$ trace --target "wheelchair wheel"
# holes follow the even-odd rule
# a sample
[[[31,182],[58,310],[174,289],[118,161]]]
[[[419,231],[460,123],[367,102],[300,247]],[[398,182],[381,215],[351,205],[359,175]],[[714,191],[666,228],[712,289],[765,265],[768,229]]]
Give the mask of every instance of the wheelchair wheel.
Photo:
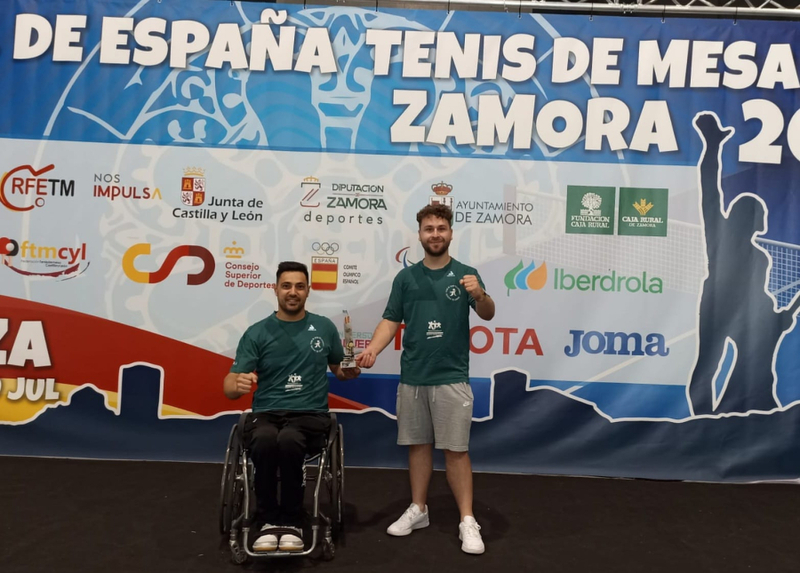
[[[339,424],[336,442],[332,447],[331,464],[331,500],[333,507],[333,519],[335,523],[335,531],[340,534],[344,528],[344,455],[343,436],[343,427]]]
[[[235,506],[241,505],[241,500],[237,500],[237,487],[238,483],[237,476],[242,443],[238,425],[234,425],[230,433],[225,458],[220,488],[220,520],[219,525],[221,534],[228,534],[231,528],[232,520],[235,515]]]

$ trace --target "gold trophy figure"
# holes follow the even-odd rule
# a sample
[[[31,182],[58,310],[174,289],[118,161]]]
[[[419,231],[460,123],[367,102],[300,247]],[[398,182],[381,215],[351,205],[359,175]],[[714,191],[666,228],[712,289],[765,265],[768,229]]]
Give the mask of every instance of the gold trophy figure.
[[[349,315],[345,309],[344,312],[344,357],[340,364],[341,369],[349,369],[356,368],[353,337],[353,333]]]

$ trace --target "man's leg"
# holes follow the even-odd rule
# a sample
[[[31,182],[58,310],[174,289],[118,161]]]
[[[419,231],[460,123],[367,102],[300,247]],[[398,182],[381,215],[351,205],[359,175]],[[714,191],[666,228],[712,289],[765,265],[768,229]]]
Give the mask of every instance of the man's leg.
[[[425,509],[429,485],[432,474],[432,444],[409,445],[409,471],[412,500],[421,510]]]
[[[281,481],[281,517],[283,524],[298,527],[302,525],[302,513],[304,493],[303,474],[303,461],[307,452],[321,448],[325,438],[330,428],[330,418],[328,414],[297,414],[288,416],[287,424],[278,435],[278,447],[280,459]]]
[[[458,506],[461,518],[459,525],[459,537],[462,541],[462,550],[471,554],[482,554],[485,549],[480,532],[480,528],[473,514],[473,483],[471,463],[468,452],[474,397],[470,386],[467,382],[436,387],[435,399],[431,403],[436,438],[435,443],[436,448],[444,450],[445,455],[447,479]]]
[[[429,526],[429,519],[426,503],[428,489],[432,471],[433,428],[431,423],[428,402],[429,388],[409,385],[400,383],[398,387],[397,401],[398,445],[409,446],[409,477],[413,502],[398,519],[388,527],[387,533],[394,536],[405,536],[417,529]]]
[[[446,474],[448,482],[457,503],[460,513],[462,522],[466,516],[473,516],[473,483],[471,462],[467,451],[458,451],[444,450],[446,466]]]
[[[255,470],[256,518],[256,524],[276,524],[278,519],[277,488],[278,446],[277,438],[278,434],[278,428],[269,418],[267,414],[252,414],[252,418],[248,422],[245,431],[249,446],[250,454]]]

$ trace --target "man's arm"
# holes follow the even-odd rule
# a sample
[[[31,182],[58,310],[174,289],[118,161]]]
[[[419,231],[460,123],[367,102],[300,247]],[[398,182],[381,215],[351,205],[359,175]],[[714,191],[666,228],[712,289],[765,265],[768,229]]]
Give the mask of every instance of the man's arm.
[[[240,398],[242,396],[250,393],[252,389],[252,385],[257,382],[257,376],[254,372],[246,373],[239,373],[231,372],[226,375],[223,384],[223,390],[226,397],[232,400]]]
[[[494,317],[495,313],[495,304],[492,298],[484,291],[482,299],[475,298],[476,303],[475,310],[477,315],[482,319],[488,321]]]
[[[484,290],[479,279],[476,275],[465,275],[459,282],[476,302],[475,310],[479,317],[487,321],[492,319],[495,314],[495,305],[493,300]]]
[[[399,327],[400,323],[391,321],[387,319],[383,319],[378,325],[373,333],[373,337],[366,349],[356,356],[356,361],[359,367],[366,368],[371,368],[374,364],[378,354],[380,354],[395,336]]]

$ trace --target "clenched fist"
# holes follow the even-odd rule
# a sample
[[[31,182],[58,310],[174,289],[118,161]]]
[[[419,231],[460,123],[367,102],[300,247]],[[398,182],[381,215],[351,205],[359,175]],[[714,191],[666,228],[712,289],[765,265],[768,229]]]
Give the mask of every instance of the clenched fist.
[[[486,295],[477,278],[475,275],[465,275],[460,281],[461,284],[472,298],[477,302],[482,302]]]

